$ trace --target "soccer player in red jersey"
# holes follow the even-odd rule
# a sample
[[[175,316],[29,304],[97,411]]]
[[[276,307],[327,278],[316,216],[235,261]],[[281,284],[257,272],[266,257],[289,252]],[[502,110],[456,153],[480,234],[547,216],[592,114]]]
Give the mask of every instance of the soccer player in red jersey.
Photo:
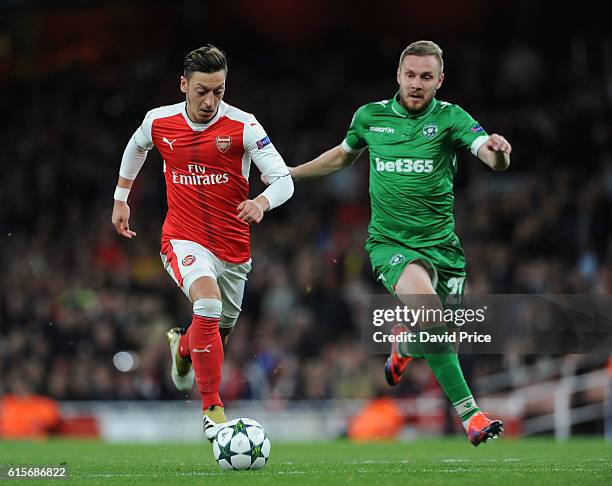
[[[210,44],[188,53],[185,60],[179,88],[185,95],[185,101],[151,110],[129,141],[122,158],[114,201],[112,221],[119,235],[131,239],[137,234],[129,227],[130,209],[127,202],[130,189],[145,160],[148,151],[155,146],[162,156],[168,206],[161,239],[161,258],[166,270],[193,304],[193,319],[186,333],[175,327],[167,333],[172,355],[172,379],[179,390],[188,392],[196,381],[201,395],[205,430],[226,420],[219,391],[225,343],[240,313],[245,283],[251,267],[250,248],[250,224],[260,222],[266,212],[284,203],[293,195],[293,182],[285,163],[254,116],[222,102],[228,69],[224,52]],[[271,182],[264,192],[253,199],[249,199],[249,172],[252,160],[266,179]]]

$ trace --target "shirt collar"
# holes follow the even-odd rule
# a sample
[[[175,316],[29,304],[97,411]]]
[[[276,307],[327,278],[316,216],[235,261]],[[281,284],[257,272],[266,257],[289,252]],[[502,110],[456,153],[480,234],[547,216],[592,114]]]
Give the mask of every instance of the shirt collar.
[[[437,99],[433,98],[429,105],[425,109],[418,113],[410,113],[407,109],[403,107],[399,101],[399,92],[397,92],[393,98],[392,104],[392,108],[395,113],[405,118],[418,119],[426,116],[431,113],[437,104]]]
[[[193,130],[198,131],[202,131],[206,129],[219,120],[219,119],[225,111],[227,105],[222,100],[217,111],[217,112],[213,118],[208,122],[204,124],[196,123],[191,120],[187,112],[187,106],[186,102],[182,102],[184,104],[182,113],[184,118],[187,123]]]

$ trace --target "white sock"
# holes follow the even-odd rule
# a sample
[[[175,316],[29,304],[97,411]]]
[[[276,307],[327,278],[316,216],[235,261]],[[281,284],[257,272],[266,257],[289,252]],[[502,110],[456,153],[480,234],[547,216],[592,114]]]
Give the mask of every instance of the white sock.
[[[467,431],[468,422],[474,414],[472,412],[479,409],[472,395],[471,395],[452,404],[460,418],[464,417],[469,414],[469,417],[462,421],[464,428]]]

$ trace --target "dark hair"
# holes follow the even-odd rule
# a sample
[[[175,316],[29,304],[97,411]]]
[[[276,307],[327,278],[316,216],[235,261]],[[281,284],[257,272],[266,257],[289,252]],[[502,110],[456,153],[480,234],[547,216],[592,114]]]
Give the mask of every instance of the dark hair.
[[[227,72],[227,60],[224,52],[220,49],[210,44],[208,44],[192,51],[185,57],[184,64],[184,76],[189,79],[194,71],[195,72],[214,73],[222,70]]]

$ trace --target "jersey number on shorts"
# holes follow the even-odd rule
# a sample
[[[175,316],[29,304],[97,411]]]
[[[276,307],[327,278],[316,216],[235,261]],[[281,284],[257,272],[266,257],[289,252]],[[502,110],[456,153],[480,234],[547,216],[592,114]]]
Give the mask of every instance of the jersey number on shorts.
[[[461,304],[463,296],[465,281],[465,277],[451,277],[447,282],[447,287],[449,290],[448,296],[445,300],[445,305],[457,305]]]

